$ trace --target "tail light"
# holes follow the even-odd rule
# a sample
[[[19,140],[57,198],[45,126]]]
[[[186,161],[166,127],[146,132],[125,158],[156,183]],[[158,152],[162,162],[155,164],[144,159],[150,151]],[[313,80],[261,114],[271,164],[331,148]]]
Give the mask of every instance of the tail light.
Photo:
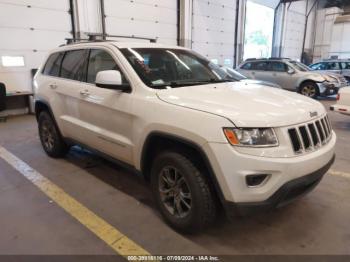
[[[336,100],[337,99],[338,102],[340,99],[340,94],[338,92],[337,96]]]

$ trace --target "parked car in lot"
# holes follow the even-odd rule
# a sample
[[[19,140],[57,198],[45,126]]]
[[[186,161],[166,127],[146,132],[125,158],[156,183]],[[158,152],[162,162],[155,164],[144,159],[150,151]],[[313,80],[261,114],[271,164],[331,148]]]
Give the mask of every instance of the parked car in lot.
[[[272,87],[277,88],[281,88],[280,86],[274,83],[260,80],[250,79],[240,73],[239,72],[232,68],[226,67],[222,67],[223,70],[234,80],[243,82],[247,84],[258,84]]]
[[[349,84],[350,82],[350,60],[334,59],[336,60],[326,60],[316,63],[309,65],[309,67],[313,70],[321,71],[325,71],[339,74],[343,75],[348,82]]]
[[[299,62],[290,59],[282,58],[271,58],[267,59],[249,59],[242,63],[236,70],[249,78],[276,83],[284,89],[297,92],[308,97],[315,98],[318,96],[325,96],[337,94],[339,88],[347,86],[347,80],[342,76],[337,74],[313,71],[305,65]]]
[[[350,115],[350,87],[348,87],[340,90],[337,97],[337,104],[334,105],[330,107],[331,110],[337,112],[348,115]]]
[[[187,232],[199,231],[209,225],[215,218],[219,209],[223,208],[229,214],[245,214],[255,210],[264,210],[282,206],[311,190],[316,186],[333,163],[336,137],[330,125],[325,108],[319,102],[297,94],[257,84],[252,85],[232,80],[226,72],[203,57],[185,48],[154,44],[100,41],[67,45],[52,51],[34,78],[35,96],[35,110],[38,123],[39,136],[44,150],[51,157],[63,157],[72,145],[80,145],[109,159],[115,160],[143,174],[150,183],[157,205],[166,222],[176,229]]]

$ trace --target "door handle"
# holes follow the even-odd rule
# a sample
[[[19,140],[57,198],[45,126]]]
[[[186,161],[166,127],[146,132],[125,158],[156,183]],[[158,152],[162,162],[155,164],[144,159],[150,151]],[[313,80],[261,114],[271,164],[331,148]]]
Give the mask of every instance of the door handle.
[[[90,94],[88,90],[82,90],[84,91],[80,91],[80,95],[85,96],[91,95]]]
[[[51,89],[56,89],[58,87],[57,84],[51,84],[49,85]]]

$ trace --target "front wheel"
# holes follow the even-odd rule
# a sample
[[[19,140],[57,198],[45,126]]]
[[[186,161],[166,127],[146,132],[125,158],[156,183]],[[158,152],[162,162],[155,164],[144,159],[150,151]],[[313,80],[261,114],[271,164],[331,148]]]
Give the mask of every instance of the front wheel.
[[[161,213],[168,224],[177,230],[188,233],[195,233],[208,226],[215,219],[217,210],[212,191],[209,186],[207,177],[195,166],[189,158],[177,152],[163,152],[157,156],[153,163],[151,174],[151,185],[154,196]]]
[[[316,99],[319,94],[319,90],[317,84],[313,82],[304,82],[306,83],[302,83],[300,87],[300,94],[301,94],[308,97]]]

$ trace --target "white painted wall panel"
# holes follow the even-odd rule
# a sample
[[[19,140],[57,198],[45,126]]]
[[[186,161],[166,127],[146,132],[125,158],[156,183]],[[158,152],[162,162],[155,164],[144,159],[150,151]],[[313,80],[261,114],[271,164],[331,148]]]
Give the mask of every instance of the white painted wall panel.
[[[285,28],[283,45],[282,54],[283,57],[287,57],[292,59],[296,59],[300,60],[302,52],[304,33],[306,17],[306,1],[300,1],[298,2],[293,2],[287,10],[286,16],[286,23]]]
[[[137,0],[133,1],[121,0],[105,0],[106,28],[107,33],[113,35],[124,35],[128,36],[132,35],[151,38],[158,38],[158,42],[167,44],[176,45],[177,43],[177,20],[178,12],[177,1],[173,0]]]
[[[77,26],[82,38],[84,38],[83,32],[84,33],[102,33],[102,24],[101,11],[100,0],[78,0],[77,2],[77,6],[74,7],[78,10],[77,11],[78,21]]]
[[[236,0],[221,0],[213,1],[193,0],[193,13],[192,36],[192,48],[209,59],[217,61],[221,64],[229,66],[233,66],[234,50],[235,28]]]
[[[0,33],[1,37],[0,46],[0,57],[4,55],[24,56],[25,66],[16,68],[3,67],[0,62],[0,81],[5,83],[9,91],[23,90],[27,91],[31,91],[31,69],[38,68],[49,50],[54,48],[63,43],[65,38],[71,37],[71,25],[69,12],[69,0],[61,1],[33,0],[18,0],[6,1],[0,0]]]

